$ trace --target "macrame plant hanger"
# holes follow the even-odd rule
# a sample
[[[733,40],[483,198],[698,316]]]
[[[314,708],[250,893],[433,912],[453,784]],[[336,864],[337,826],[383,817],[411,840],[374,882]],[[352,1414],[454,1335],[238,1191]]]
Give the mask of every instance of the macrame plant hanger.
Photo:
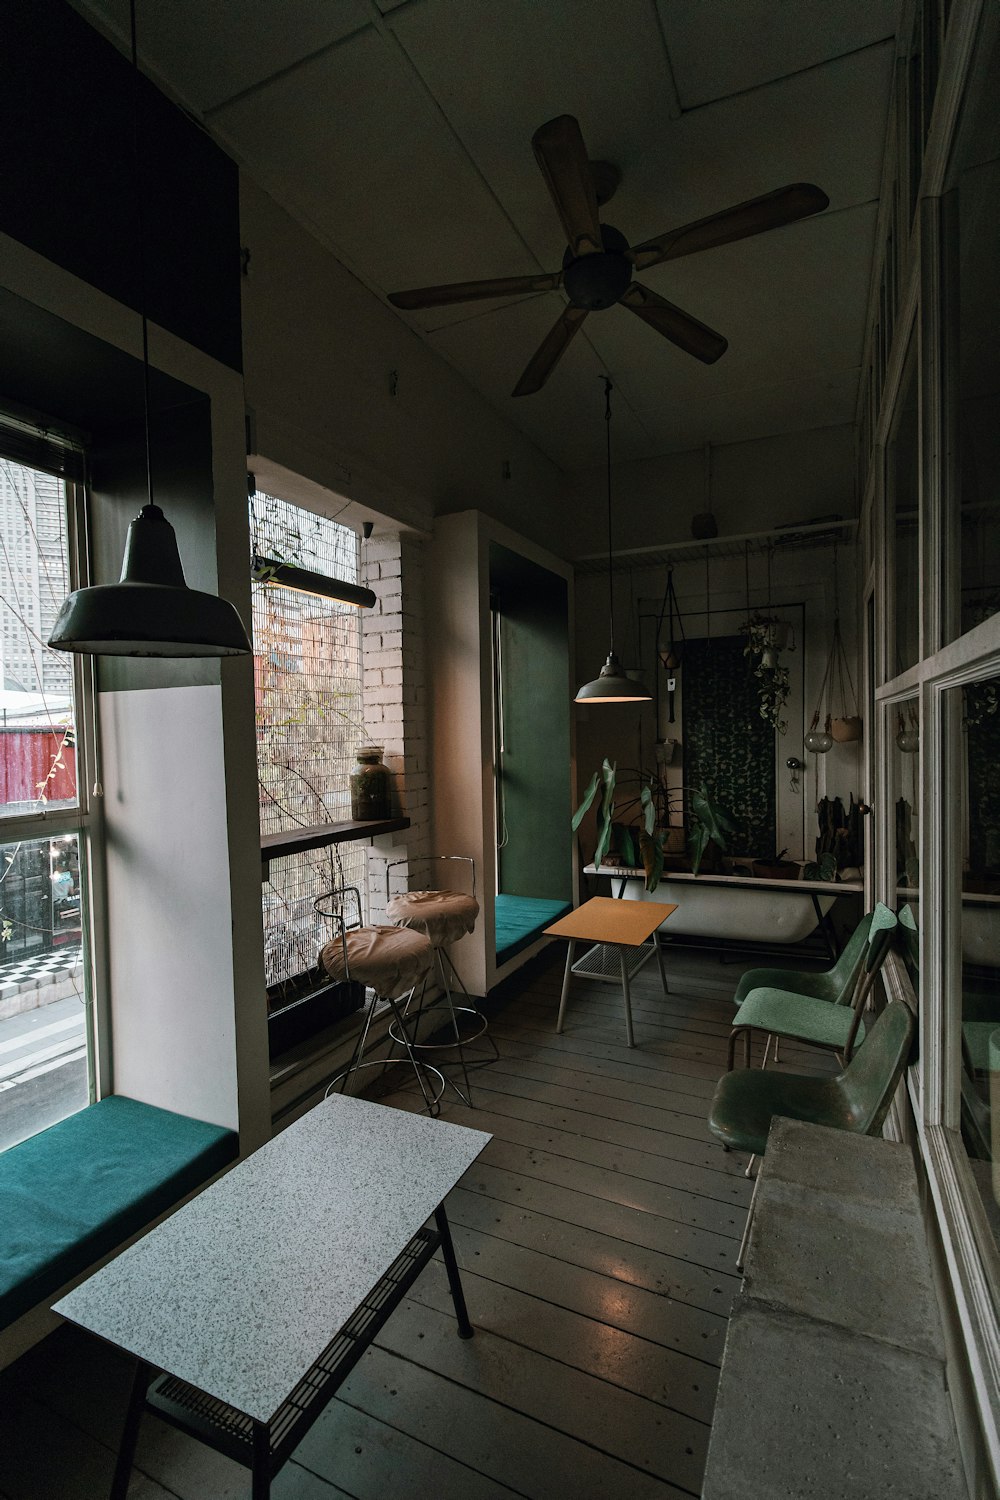
[[[816,753],[826,753],[835,742],[848,742],[860,740],[862,724],[858,711],[857,699],[840,629],[838,549],[834,542],[834,620],[831,646],[810,727],[804,739],[805,748]],[[824,703],[828,704],[823,729],[818,728]],[[842,705],[840,715],[836,717],[830,710],[830,706]],[[848,710],[852,704],[853,714]]]

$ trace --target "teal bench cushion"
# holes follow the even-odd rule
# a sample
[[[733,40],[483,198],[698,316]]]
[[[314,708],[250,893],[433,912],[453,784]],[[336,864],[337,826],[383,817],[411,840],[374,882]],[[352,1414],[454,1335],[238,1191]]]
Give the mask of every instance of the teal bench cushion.
[[[544,928],[572,909],[572,903],[567,901],[505,894],[498,894],[495,898],[496,963],[500,965],[531,944],[540,935]]]
[[[110,1096],[0,1154],[0,1327],[6,1326],[139,1230],[234,1159],[239,1145],[235,1132],[121,1096]]]

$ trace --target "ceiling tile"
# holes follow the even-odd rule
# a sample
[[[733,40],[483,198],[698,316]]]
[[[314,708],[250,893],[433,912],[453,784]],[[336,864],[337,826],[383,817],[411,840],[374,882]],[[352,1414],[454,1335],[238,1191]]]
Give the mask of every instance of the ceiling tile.
[[[387,291],[498,274],[516,274],[538,270],[486,188],[420,89],[409,83],[392,48],[372,29],[250,97],[226,107],[213,118],[214,128],[253,169],[265,187],[317,228],[365,281]]]
[[[336,44],[360,28],[371,24],[371,10],[366,0],[250,0],[246,3],[208,3],[204,0],[137,0],[136,26],[140,58],[201,114],[320,50]],[[129,38],[129,0],[80,0],[81,8],[86,7],[123,38]]]
[[[795,0],[794,4],[763,0],[699,0],[695,3],[679,4],[674,0],[656,0],[682,108],[688,109],[760,86],[894,36],[898,0]]]

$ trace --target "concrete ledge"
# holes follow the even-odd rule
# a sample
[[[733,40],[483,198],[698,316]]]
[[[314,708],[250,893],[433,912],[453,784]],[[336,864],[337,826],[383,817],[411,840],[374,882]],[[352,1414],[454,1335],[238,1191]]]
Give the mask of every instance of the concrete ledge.
[[[777,1496],[868,1500],[874,1495],[901,1500],[968,1500],[946,1380],[946,1356],[912,1157],[904,1146],[795,1121],[775,1118],[768,1138],[743,1282],[729,1325],[702,1500],[774,1500]]]
[[[969,1500],[957,1449],[942,1363],[809,1319],[738,1299],[730,1321],[702,1500],[775,1500],[779,1497],[855,1500]]]

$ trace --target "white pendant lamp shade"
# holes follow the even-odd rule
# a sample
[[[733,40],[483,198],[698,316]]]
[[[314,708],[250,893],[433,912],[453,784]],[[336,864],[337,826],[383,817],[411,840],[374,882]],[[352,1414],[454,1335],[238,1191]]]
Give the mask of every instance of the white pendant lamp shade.
[[[49,646],[68,652],[115,656],[196,658],[248,654],[252,648],[238,612],[228,600],[186,587],[174,530],[158,506],[148,502],[129,525],[121,577],[117,584],[99,585],[71,592],[64,602],[49,639]]]

